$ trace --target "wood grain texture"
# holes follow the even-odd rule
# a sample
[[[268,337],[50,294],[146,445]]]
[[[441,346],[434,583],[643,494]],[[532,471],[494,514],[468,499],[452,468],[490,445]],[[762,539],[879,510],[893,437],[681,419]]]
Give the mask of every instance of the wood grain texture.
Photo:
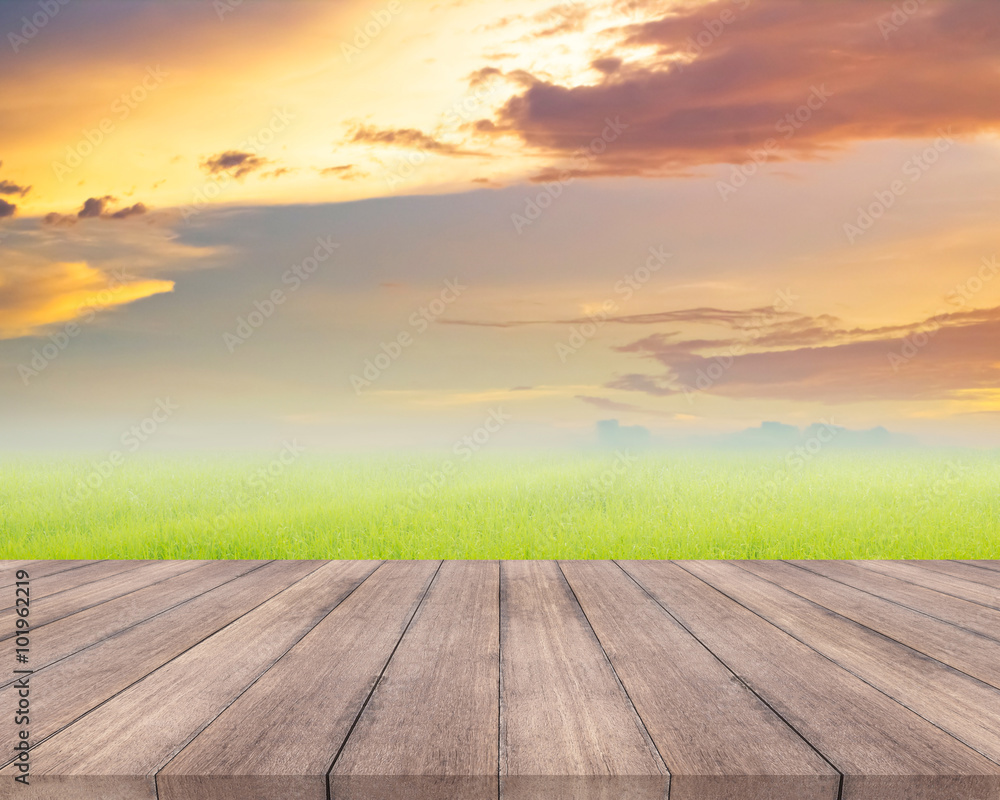
[[[557,564],[550,562],[503,562],[501,566],[501,700],[502,718],[500,748],[501,798],[530,798],[662,798],[669,784],[668,774]]]
[[[1000,800],[1000,689],[990,685],[1000,667],[1000,563],[996,562],[278,562],[0,562],[0,583],[25,563],[41,587],[31,637],[31,787],[12,782],[15,725],[0,724],[0,800],[444,800],[794,800]],[[0,708],[14,709],[18,690],[11,672],[0,675]],[[13,639],[1,648],[13,664]]]
[[[989,566],[997,562],[924,561],[919,561],[918,565],[930,570],[977,583],[981,583],[994,588],[1000,588],[1000,571]]]
[[[63,570],[37,578],[31,577],[31,594],[33,607],[40,600],[72,590],[89,583],[129,572],[144,566],[149,567],[164,562],[148,561],[101,561],[89,563],[74,569]],[[11,601],[13,597],[12,592],[3,596],[4,604],[0,609],[5,612],[15,606]],[[7,573],[11,578],[14,573]]]
[[[236,581],[196,597],[180,606],[121,633],[107,638],[67,659],[40,670],[32,676],[33,741],[37,744],[71,724],[99,704],[104,702],[240,618],[318,568],[319,562],[284,561],[271,564],[254,573],[252,579]],[[13,704],[13,684],[0,688],[0,703]],[[14,729],[4,726],[2,741],[7,745]],[[8,764],[10,750],[5,748],[0,763]]]
[[[32,677],[33,694],[32,703],[33,712],[32,735],[35,744],[58,732],[96,707],[249,612],[319,567],[319,562],[279,562],[265,566],[249,580],[238,580],[202,595],[170,611],[83,650],[69,658],[36,672]],[[0,689],[0,703],[13,704],[14,685],[8,685]],[[13,744],[9,739],[15,732],[11,726],[1,728],[4,745]],[[5,747],[0,763],[7,764],[11,750]]]
[[[569,562],[560,565],[639,715],[670,772],[670,797],[676,800],[837,800],[840,776],[816,751],[613,562]]]
[[[495,562],[449,562],[444,563],[329,775],[331,795],[339,800],[393,800],[402,796],[416,800],[496,800],[498,794],[499,666],[499,564]]]
[[[360,584],[377,565],[371,562],[330,562],[320,567],[275,596],[126,689],[33,749],[32,784],[19,794],[26,800],[52,797],[55,791],[65,800],[157,800],[153,775]],[[0,781],[9,781],[13,775],[10,765],[0,771]]]
[[[416,610],[440,562],[387,562],[315,627],[161,771],[156,779],[160,800],[241,800],[326,799],[328,771]]]
[[[983,754],[995,764],[1000,764],[1000,739],[995,721],[1000,718],[1000,691],[798,596],[743,569],[742,564],[721,562],[688,562],[684,567],[768,621],[849,671],[952,736]],[[923,740],[912,735],[910,726],[905,737],[916,744]],[[931,761],[932,774],[941,774],[941,766]]]
[[[730,564],[702,562],[622,562],[623,568],[822,754],[843,775],[842,800],[964,800],[993,798],[1000,789],[1000,767],[788,634],[693,574],[695,570],[715,580],[719,566],[732,583],[762,581]]]
[[[191,570],[77,613],[68,615],[54,622],[34,626],[30,666],[36,671],[98,642],[194,598],[244,574],[263,566],[265,562],[243,561],[205,562]],[[186,633],[178,636],[175,632],[172,636],[174,642],[185,640]],[[0,685],[11,683],[13,679],[0,679]],[[148,628],[141,633],[147,637],[150,632]]]
[[[933,589],[938,592],[968,600],[1000,610],[1000,589],[984,583],[942,574],[934,570],[924,568],[919,565],[906,562],[871,561],[869,562],[860,562],[865,569],[911,582]]]
[[[844,584],[784,562],[766,561],[747,561],[740,564],[742,568],[827,609],[993,686],[1000,689],[1000,642],[967,630]]]
[[[968,560],[966,561],[956,562],[995,572],[1000,572],[1000,561],[994,560]]]
[[[17,581],[16,572],[19,568],[27,570],[32,581],[48,576],[76,569],[98,563],[97,561],[89,560],[9,560],[0,562],[0,588],[13,585]]]
[[[46,624],[125,595],[204,565],[209,562],[189,561],[164,561],[149,563],[138,568],[115,574],[37,599],[32,597],[30,620],[35,629]],[[0,640],[14,636],[15,609],[9,608],[0,612]]]
[[[945,595],[928,588],[886,575],[876,574],[850,562],[830,561],[795,561],[789,563],[808,571],[831,579],[981,635],[995,640],[1000,638],[1000,611],[950,595]]]

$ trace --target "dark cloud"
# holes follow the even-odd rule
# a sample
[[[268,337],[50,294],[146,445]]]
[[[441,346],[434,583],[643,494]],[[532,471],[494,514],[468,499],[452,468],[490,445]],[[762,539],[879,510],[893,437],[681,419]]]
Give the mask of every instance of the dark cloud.
[[[488,85],[498,78],[503,77],[503,72],[499,69],[495,67],[485,67],[474,72],[469,76],[468,80],[470,88],[477,88]]]
[[[267,172],[261,173],[261,178],[269,178],[276,179],[285,175],[294,174],[297,170],[293,168],[284,167],[280,167]]]
[[[81,209],[74,215],[65,215],[53,212],[45,215],[41,221],[46,225],[73,225],[80,219],[124,220],[132,217],[146,214],[149,208],[144,204],[139,202],[112,212],[109,208],[117,199],[109,195],[101,197],[92,197],[85,200]]]
[[[230,173],[234,178],[240,179],[253,172],[261,169],[271,163],[268,159],[249,152],[235,151],[227,151],[206,158],[201,161],[201,168],[209,174],[213,175],[226,172]]]
[[[11,217],[15,214],[17,207],[16,205],[0,199],[0,218]]]
[[[580,400],[603,410],[607,410],[622,411],[626,410],[629,404],[618,402],[602,397],[582,395],[576,395],[575,399]]]
[[[354,164],[347,164],[321,168],[316,168],[321,177],[337,177],[343,180],[351,180],[366,176],[368,173],[360,169]]]
[[[85,200],[82,209],[77,213],[77,217],[82,219],[99,217],[103,215],[107,205],[116,199],[108,195],[100,198],[89,198]]]
[[[628,126],[587,172],[592,175],[681,173],[697,164],[746,162],[749,149],[762,149],[770,139],[778,142],[770,160],[816,158],[856,141],[895,138],[935,138],[944,129],[959,137],[997,129],[1000,124],[1000,105],[988,99],[1000,95],[1000,4],[969,0],[923,4],[895,30],[887,29],[884,18],[894,7],[864,0],[825,3],[812,0],[718,1],[680,6],[658,20],[624,27],[618,32],[622,48],[655,46],[658,55],[614,69],[610,59],[593,64],[606,74],[597,84],[561,85],[539,77],[502,107],[496,117],[476,127],[482,133],[515,134],[531,147],[567,156],[591,144],[610,118]],[[804,107],[805,122],[786,118]]]
[[[415,128],[378,129],[372,126],[361,125],[355,128],[349,142],[354,143],[362,143],[386,146],[391,146],[437,153],[442,155],[457,156],[481,156],[483,153],[466,150],[457,145],[441,141]]]
[[[763,328],[741,339],[674,341],[671,336],[655,335],[615,349],[659,362],[668,371],[657,375],[634,373],[623,375],[608,384],[608,388],[638,392],[661,397],[697,391],[738,398],[749,397],[827,402],[851,402],[875,400],[956,399],[974,392],[1000,388],[1000,307],[944,313],[912,323],[868,329],[846,329],[832,324],[832,318],[809,321],[801,317],[794,326],[783,322]]]
[[[602,57],[591,62],[591,66],[595,69],[607,75],[611,75],[619,71],[623,64],[622,59],[615,57]]]
[[[126,219],[133,216],[137,216],[146,214],[148,210],[146,206],[143,203],[139,202],[131,206],[119,210],[108,215],[109,218],[116,220]]]
[[[0,180],[0,194],[5,195],[18,195],[22,198],[29,193],[32,187],[30,186],[21,186],[6,180]]]
[[[77,217],[72,215],[64,215],[54,212],[52,212],[45,215],[42,220],[42,223],[46,225],[57,225],[70,226],[76,224],[77,220]]]
[[[772,306],[740,310],[706,307],[640,314],[601,317],[602,322],[623,325],[709,325],[722,329],[721,335],[711,338],[683,338],[678,331],[661,331],[612,349],[658,363],[664,370],[657,374],[634,372],[621,375],[606,385],[610,389],[637,392],[656,397],[668,397],[698,391],[726,396],[837,402],[888,399],[952,399],[967,391],[1000,388],[1000,309],[948,310],[930,318],[907,323],[867,328],[847,326],[831,315],[808,316]],[[508,328],[542,324],[575,325],[594,321],[594,316],[568,319],[500,321],[440,320],[440,324]],[[581,395],[577,399],[608,411],[648,413],[656,412],[605,398]]]
[[[634,325],[645,325],[671,323],[697,323],[725,325],[735,329],[750,326],[759,326],[763,320],[781,320],[807,319],[788,311],[777,310],[773,307],[762,307],[743,310],[733,310],[708,307],[629,315],[603,315],[598,318],[603,322]],[[595,317],[575,317],[573,318],[500,321],[486,321],[443,319],[438,321],[442,324],[479,327],[508,328],[545,324],[556,325],[575,325],[594,321]]]

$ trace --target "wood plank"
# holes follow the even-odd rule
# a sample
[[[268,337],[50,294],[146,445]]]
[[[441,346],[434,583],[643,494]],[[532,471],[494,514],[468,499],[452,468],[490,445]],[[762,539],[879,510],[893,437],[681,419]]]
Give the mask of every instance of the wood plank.
[[[837,800],[841,776],[814,749],[629,577],[614,562],[560,562],[567,579],[670,773],[670,797],[679,800],[709,798],[740,800],[759,797],[771,800]]]
[[[105,639],[52,666],[39,669],[32,677],[32,743],[36,745],[63,729],[97,706],[230,624],[320,567],[321,562],[274,562],[253,573],[249,580],[238,580],[197,597],[169,611]],[[0,763],[5,765],[11,761],[13,726],[0,727],[0,736],[5,745]],[[14,687],[9,684],[0,689],[0,707],[7,702],[13,708]]]
[[[32,591],[30,620],[32,629],[36,629],[44,625],[160,582],[208,563],[203,561],[163,561],[149,563],[137,569],[132,569],[47,596],[35,598]],[[16,633],[14,623],[17,616],[14,607],[0,611],[0,641],[14,637]]]
[[[325,562],[206,563],[166,578],[172,564],[156,562],[49,593],[41,607],[69,613],[34,630],[32,649],[33,787],[10,792],[28,800],[155,800],[319,800],[413,800],[538,798],[716,800],[835,800],[841,769],[843,800],[998,800],[1000,794],[1000,690],[957,670],[954,661],[984,671],[991,663],[970,642],[997,644],[999,609],[925,585],[930,580],[966,595],[995,589],[970,578],[1000,573],[961,562],[882,563],[798,562],[794,564],[597,562],[531,563],[453,562],[425,565],[386,563],[368,578]],[[0,755],[0,798],[13,786],[10,756]],[[0,709],[15,702],[10,675],[0,676]],[[0,726],[0,749],[12,754],[11,725]],[[426,569],[424,584],[402,577]],[[782,774],[796,787],[773,780]]]
[[[218,561],[204,563],[192,570],[78,613],[66,616],[54,622],[39,626],[33,626],[30,667],[37,671],[60,660],[213,589],[263,566],[267,562],[253,561]],[[225,610],[220,599],[212,617],[206,617],[206,621],[216,621]],[[175,641],[182,643],[187,641],[184,635],[179,636],[165,629]],[[13,682],[14,678],[0,678],[0,687]],[[144,636],[152,636],[148,628],[143,631]]]
[[[670,613],[799,732],[843,775],[842,800],[966,800],[992,798],[1000,788],[1000,768],[908,709],[692,574],[702,562],[665,563],[667,562],[622,562],[622,566]],[[765,582],[731,565],[720,563],[748,581]],[[768,583],[769,592],[782,598],[789,594]]]
[[[421,601],[440,562],[387,562],[331,613],[157,774],[158,800],[244,800],[250,796],[256,800],[326,800],[328,771]]]
[[[86,584],[147,566],[154,565],[159,562],[149,560],[145,561],[103,561],[90,563],[75,569],[60,571],[37,579],[31,578],[31,593],[33,606],[37,600],[75,589]],[[6,611],[14,607],[13,593],[3,599],[9,603],[0,607],[0,611]]]
[[[330,773],[330,795],[341,800],[394,800],[403,796],[415,800],[495,800],[498,796],[499,745],[499,562],[445,562]]]
[[[962,579],[986,585],[995,588],[1000,588],[1000,573],[987,565],[994,564],[998,562],[971,562],[949,561],[919,561],[918,565],[936,572],[941,572]]]
[[[993,686],[1000,689],[1000,642],[943,621],[787,563],[771,561],[746,561],[740,563],[740,567],[827,609]]]
[[[501,567],[501,725],[500,753],[501,795],[505,799],[536,798],[663,798],[669,782],[669,775],[560,570],[553,562],[502,562]]]
[[[33,706],[36,741],[52,726],[62,729],[33,748],[32,788],[21,793],[27,800],[55,795],[71,800],[99,796],[101,800],[155,798],[154,773],[347,595],[377,566],[372,562],[278,562],[253,573],[254,580],[240,579],[175,610],[103,642],[32,677],[33,685],[49,672],[47,683],[39,683],[34,695],[41,707]],[[146,624],[172,622],[174,641],[186,634],[184,623],[205,628],[204,618],[215,631],[165,662],[156,642],[141,637]],[[258,595],[256,606],[225,626],[219,624],[213,594],[225,595],[227,587],[242,584]],[[127,683],[99,707],[94,708],[109,684],[121,685],[125,671],[135,671],[138,660],[144,668],[154,661],[163,664],[133,683]],[[280,577],[282,584],[271,597],[259,598],[260,584]],[[0,771],[0,781],[8,780],[13,771],[9,765]],[[81,665],[89,683],[79,683]],[[76,720],[80,708],[90,711]],[[63,727],[67,717],[73,724]],[[94,653],[104,657],[95,662]]]
[[[100,562],[93,560],[23,560],[15,561],[0,561],[0,588],[13,585],[16,581],[15,572],[20,568],[28,569],[31,580],[33,580],[95,564]]]
[[[989,638],[1000,639],[1000,611],[949,595],[944,595],[934,590],[887,575],[873,573],[851,562],[833,561],[795,561],[789,563],[814,573],[837,581]]]
[[[864,568],[882,574],[888,575],[933,589],[944,594],[954,596],[996,609],[1000,609],[1000,589],[954,576],[946,576],[932,570],[922,568],[909,562],[891,561],[865,561],[856,563]]]
[[[996,572],[1000,571],[1000,561],[996,560],[965,560],[957,562]]]
[[[1000,716],[1000,691],[805,599],[743,569],[740,562],[684,562],[684,567],[779,628],[825,656],[993,761],[1000,765],[1000,743],[995,722]],[[909,732],[904,740],[909,744]]]

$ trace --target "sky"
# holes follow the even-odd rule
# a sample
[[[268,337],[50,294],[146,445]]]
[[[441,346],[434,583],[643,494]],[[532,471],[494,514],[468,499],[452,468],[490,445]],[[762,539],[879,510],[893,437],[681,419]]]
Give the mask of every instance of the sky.
[[[593,440],[599,419],[644,426],[666,441],[722,434],[774,420],[803,427],[820,421],[860,430],[881,425],[929,444],[1000,446],[1000,104],[1000,5],[974,0],[890,3],[879,0],[617,0],[551,4],[537,0],[155,1],[11,0],[0,12],[0,450],[114,448],[138,425],[144,448],[261,449],[293,441],[348,451],[448,446],[483,429],[492,446],[573,446]]]

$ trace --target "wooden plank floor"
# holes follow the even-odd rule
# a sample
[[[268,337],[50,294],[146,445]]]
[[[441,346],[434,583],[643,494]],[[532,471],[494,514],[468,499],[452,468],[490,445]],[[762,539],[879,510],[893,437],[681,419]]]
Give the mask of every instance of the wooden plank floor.
[[[1000,565],[985,561],[881,562],[428,562],[41,562],[0,562],[0,797],[30,800],[548,800],[1000,800]],[[31,575],[29,663],[15,663],[15,573],[20,568]],[[29,785],[19,783],[14,747],[22,730],[29,731]],[[16,669],[29,669],[29,724],[16,726],[13,712],[26,693]]]

